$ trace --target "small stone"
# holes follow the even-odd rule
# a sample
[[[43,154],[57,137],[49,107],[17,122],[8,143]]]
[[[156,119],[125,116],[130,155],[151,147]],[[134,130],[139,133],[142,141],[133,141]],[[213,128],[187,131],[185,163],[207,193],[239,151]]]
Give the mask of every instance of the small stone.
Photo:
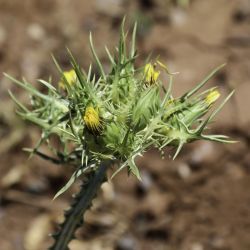
[[[142,178],[141,184],[146,191],[150,189],[153,183],[152,177],[151,176],[148,171],[143,170],[142,172],[141,170],[141,180]]]
[[[202,244],[198,243],[194,243],[191,247],[191,250],[204,250],[204,246],[203,248]]]
[[[173,8],[170,13],[170,18],[173,25],[178,26],[183,26],[185,24],[187,17],[187,13],[183,9],[177,8]]]
[[[163,193],[156,189],[151,189],[148,193],[144,201],[144,209],[146,209],[150,211],[154,214],[157,215],[164,214],[164,212],[169,205],[172,201],[172,194],[168,193]]]
[[[190,178],[190,176],[192,172],[190,168],[186,163],[182,162],[178,165],[177,166],[177,171],[179,175],[182,179],[187,179],[189,176]]]
[[[37,23],[33,23],[29,25],[27,29],[27,33],[30,38],[34,40],[38,41],[42,40],[45,36],[45,32],[44,28],[39,24]]]
[[[99,12],[100,12],[106,15],[113,17],[120,16],[122,13],[123,8],[123,4],[124,0],[96,0],[96,6]]]
[[[136,193],[138,198],[141,198],[145,196],[148,192],[152,186],[153,182],[152,178],[148,171],[142,170],[140,174],[141,176],[141,181],[137,183]]]
[[[114,200],[115,198],[115,193],[113,185],[111,182],[105,182],[102,186],[103,196],[105,200],[105,201],[110,202]]]
[[[191,163],[194,164],[198,165],[205,162],[210,162],[210,161],[215,159],[218,155],[218,153],[215,149],[216,145],[211,142],[207,141],[198,141],[195,148],[190,155],[191,155]]]
[[[225,242],[223,238],[216,236],[218,237],[214,237],[214,238],[211,242],[211,244],[214,248],[219,249],[223,249],[221,248],[225,247]]]
[[[132,250],[136,249],[136,244],[135,239],[131,236],[127,235],[122,237],[121,237],[117,244],[117,245],[116,249],[119,250]]]

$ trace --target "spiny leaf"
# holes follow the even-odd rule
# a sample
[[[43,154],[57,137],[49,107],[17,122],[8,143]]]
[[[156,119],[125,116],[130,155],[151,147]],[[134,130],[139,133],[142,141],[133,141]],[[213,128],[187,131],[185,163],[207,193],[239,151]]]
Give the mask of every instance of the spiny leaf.
[[[225,63],[221,65],[216,68],[203,80],[194,88],[181,97],[181,99],[187,99],[193,95],[194,94],[208,82],[219,70],[223,68],[226,64]]]
[[[9,89],[8,92],[12,99],[18,107],[22,109],[23,111],[27,113],[28,112],[30,111],[23,105],[21,105],[23,104],[19,102],[14,95]]]
[[[132,39],[131,50],[131,55],[130,55],[132,59],[135,55],[136,53],[136,38],[137,26],[137,22],[135,22],[132,35]]]
[[[105,49],[110,61],[113,66],[117,65],[116,64],[115,61],[110,52],[108,48],[105,46]]]
[[[38,79],[38,82],[42,83],[42,84],[52,91],[53,93],[58,95],[57,90],[57,89],[48,82],[44,80],[40,79]]]
[[[173,155],[173,159],[174,161],[176,157],[177,157],[181,150],[184,144],[184,142],[180,141],[178,147],[174,156]]]
[[[133,174],[137,177],[137,179],[141,181],[141,178],[140,173],[138,168],[134,162],[134,159],[128,159],[128,164],[129,168]]]
[[[95,60],[102,76],[105,81],[106,79],[106,75],[104,71],[101,63],[96,53],[94,48],[92,36],[91,32],[90,31],[89,39],[90,43],[90,47]]]
[[[53,199],[54,200],[70,188],[77,178],[81,176],[88,168],[84,168],[80,167],[82,168],[77,169],[72,175],[69,180],[56,194]]]
[[[204,120],[202,124],[197,128],[196,133],[199,133],[197,134],[201,133],[206,126],[215,116],[223,107],[228,101],[234,93],[234,89],[224,100],[216,110],[205,120]]]
[[[43,94],[37,90],[30,84],[24,83],[20,81],[5,73],[4,72],[4,76],[11,80],[11,81],[15,83],[21,87],[25,89],[32,94],[41,98],[47,101],[51,102],[55,101],[52,98],[44,94]]]

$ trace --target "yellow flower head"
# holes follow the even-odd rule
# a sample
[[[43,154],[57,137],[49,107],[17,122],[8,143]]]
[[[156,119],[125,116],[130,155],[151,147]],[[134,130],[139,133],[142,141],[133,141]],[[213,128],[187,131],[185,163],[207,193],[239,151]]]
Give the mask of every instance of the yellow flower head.
[[[208,105],[210,105],[214,103],[220,96],[220,94],[218,90],[214,90],[212,91],[206,96],[205,101]]]
[[[147,64],[146,64],[144,69],[145,77],[147,84],[153,85],[154,84],[155,84],[160,74],[160,71],[156,71],[155,69],[156,65],[151,65],[153,64],[149,63]]]
[[[100,132],[100,131],[102,127],[101,121],[98,110],[96,109],[92,106],[88,106],[85,111],[85,113],[83,117],[83,119],[88,129],[92,132]]]
[[[66,79],[67,83],[71,86],[76,82],[77,78],[77,76],[74,70],[72,69],[68,71],[64,71],[63,74],[63,76],[60,81],[59,83],[59,87],[63,89],[65,89],[65,80],[63,79]]]

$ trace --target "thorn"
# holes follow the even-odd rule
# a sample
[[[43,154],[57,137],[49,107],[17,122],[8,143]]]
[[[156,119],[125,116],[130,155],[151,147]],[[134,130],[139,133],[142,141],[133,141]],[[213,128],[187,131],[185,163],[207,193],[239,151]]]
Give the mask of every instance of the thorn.
[[[175,159],[180,152],[184,144],[184,142],[180,141],[180,142],[177,149],[175,154],[173,158],[174,161]]]

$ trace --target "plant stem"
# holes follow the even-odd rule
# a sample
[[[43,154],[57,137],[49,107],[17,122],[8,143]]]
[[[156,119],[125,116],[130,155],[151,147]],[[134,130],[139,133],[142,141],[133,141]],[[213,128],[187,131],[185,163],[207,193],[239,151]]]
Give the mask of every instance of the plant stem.
[[[68,245],[70,241],[74,238],[74,234],[77,229],[83,224],[83,216],[86,211],[91,205],[92,201],[94,198],[101,185],[105,180],[107,168],[110,166],[110,162],[102,162],[97,170],[93,174],[89,176],[87,183],[84,183],[79,191],[74,198],[74,200],[71,206],[65,213],[65,218],[64,223],[60,224],[60,228],[58,232],[52,235],[55,240],[54,244],[48,249],[52,250],[67,250],[69,249]]]

